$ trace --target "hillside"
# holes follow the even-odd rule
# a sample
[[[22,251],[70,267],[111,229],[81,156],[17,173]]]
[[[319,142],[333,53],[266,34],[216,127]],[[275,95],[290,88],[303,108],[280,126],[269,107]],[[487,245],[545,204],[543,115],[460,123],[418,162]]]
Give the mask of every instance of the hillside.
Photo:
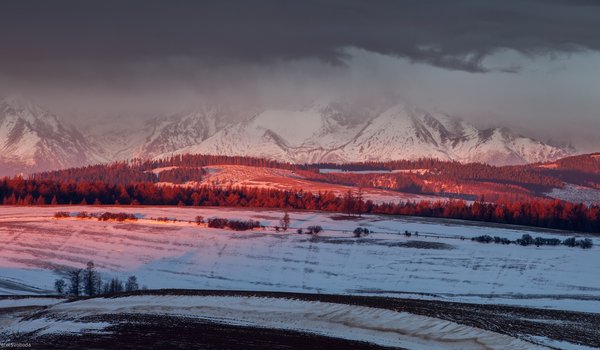
[[[436,196],[443,198],[483,199],[487,201],[516,200],[539,198],[565,198],[564,194],[576,185],[578,193],[584,193],[585,203],[600,203],[599,185],[600,181],[596,165],[598,161],[595,154],[557,160],[551,163],[500,167],[477,163],[463,163],[424,159],[412,161],[370,162],[342,164],[324,163],[301,165],[273,161],[258,158],[199,155],[181,155],[158,160],[126,162],[39,173],[31,177],[39,180],[48,179],[59,181],[92,182],[99,181],[110,184],[129,184],[143,182],[192,186],[197,185],[239,186],[290,190],[321,191],[331,191],[338,193],[351,189],[362,188],[365,193],[390,195],[396,200],[411,198],[415,200]]]

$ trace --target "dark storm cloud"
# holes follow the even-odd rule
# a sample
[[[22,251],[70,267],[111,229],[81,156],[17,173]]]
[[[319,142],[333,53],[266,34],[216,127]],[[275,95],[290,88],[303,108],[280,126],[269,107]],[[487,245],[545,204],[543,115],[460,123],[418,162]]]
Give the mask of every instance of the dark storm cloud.
[[[600,8],[597,1],[523,0],[484,1],[412,0],[365,1],[347,0],[332,1],[240,0],[234,1],[50,1],[4,0],[0,6],[0,72],[7,74],[60,74],[61,68],[68,67],[72,70],[107,67],[147,60],[159,60],[165,57],[186,57],[212,65],[223,64],[267,63],[271,61],[315,57],[334,64],[345,61],[345,48],[353,47],[446,68],[478,72],[487,70],[482,61],[491,54],[502,49],[511,49],[530,55],[600,49]]]

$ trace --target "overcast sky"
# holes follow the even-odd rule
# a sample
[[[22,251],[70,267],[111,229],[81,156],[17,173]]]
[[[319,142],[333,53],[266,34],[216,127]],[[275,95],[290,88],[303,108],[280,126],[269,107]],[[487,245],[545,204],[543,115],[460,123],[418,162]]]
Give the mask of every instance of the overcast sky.
[[[296,107],[321,97],[401,100],[461,117],[483,126],[506,125],[544,140],[572,141],[583,150],[600,150],[600,108],[600,1],[518,0],[488,1],[483,0],[297,1],[274,0],[192,1],[51,1],[5,0],[0,3],[0,94],[22,93],[40,101],[62,116],[79,125],[89,124],[117,114],[138,119],[189,109],[203,101],[231,104],[250,110],[256,106]]]

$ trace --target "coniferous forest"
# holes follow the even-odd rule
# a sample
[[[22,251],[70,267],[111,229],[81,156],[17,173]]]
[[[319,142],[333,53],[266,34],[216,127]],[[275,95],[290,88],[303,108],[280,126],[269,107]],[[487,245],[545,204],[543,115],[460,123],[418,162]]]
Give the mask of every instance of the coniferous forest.
[[[55,205],[62,204],[220,206],[264,208],[277,208],[342,212],[352,215],[365,213],[450,218],[533,226],[587,232],[600,232],[600,208],[596,205],[577,204],[544,197],[545,191],[565,186],[566,182],[585,185],[591,188],[600,188],[600,158],[593,156],[579,156],[562,159],[548,167],[543,164],[498,167],[477,163],[466,164],[428,159],[412,161],[372,162],[345,164],[314,164],[302,165],[278,162],[259,158],[203,155],[179,155],[159,160],[135,160],[33,174],[29,178],[17,177],[0,179],[0,203],[7,205]],[[303,192],[301,188],[286,191],[269,189],[199,185],[206,174],[204,167],[212,165],[231,165],[283,169],[291,171],[313,181],[353,186],[357,188],[380,188],[397,191],[424,194],[452,194],[453,188],[463,192],[456,200],[436,201],[377,203],[364,199],[358,190],[341,195],[326,191],[315,193]],[[338,172],[321,173],[320,169],[337,169]]]
[[[18,178],[5,178],[0,181],[0,199],[4,205],[37,205],[80,204],[111,205],[168,205],[191,206],[218,206],[315,210],[346,213],[350,215],[371,214],[407,215],[472,220],[588,232],[600,233],[600,207],[596,205],[575,204],[558,200],[536,199],[522,201],[474,202],[470,204],[463,200],[407,202],[376,204],[369,200],[363,200],[359,192],[349,192],[342,196],[329,192],[309,193],[301,190],[293,191],[238,187],[227,188],[206,186],[162,186],[154,183],[146,182],[125,185],[100,182],[84,182],[26,179]]]

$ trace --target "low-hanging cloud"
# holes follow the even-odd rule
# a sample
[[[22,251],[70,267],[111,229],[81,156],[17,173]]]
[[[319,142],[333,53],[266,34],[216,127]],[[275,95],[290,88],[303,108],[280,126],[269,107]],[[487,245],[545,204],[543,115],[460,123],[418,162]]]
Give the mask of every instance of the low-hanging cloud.
[[[479,1],[475,0],[393,0],[371,1],[362,0],[296,1],[289,0],[177,1],[46,1],[3,1],[0,13],[0,41],[2,70],[25,74],[35,68],[36,74],[43,74],[49,62],[55,63],[54,69],[83,62],[98,67],[112,64],[156,59],[162,57],[184,56],[210,63],[252,63],[313,57],[335,64],[343,63],[345,56],[344,48],[353,47],[387,55],[392,55],[445,68],[479,72],[488,70],[482,63],[486,57],[501,49],[509,49],[530,55],[547,54],[600,49],[600,5],[597,1],[528,0]]]
[[[149,118],[188,110],[206,101],[234,106],[243,119],[264,108],[296,108],[322,97],[348,97],[359,104],[409,100],[425,108],[434,108],[484,124],[514,126],[540,138],[580,140],[587,138],[590,150],[600,147],[595,132],[599,114],[600,73],[597,68],[600,57],[600,2],[556,0],[398,0],[364,1],[352,0],[156,1],[150,0],[98,1],[57,0],[53,1],[7,0],[0,3],[0,95],[23,91],[46,107],[80,126],[87,126],[117,115],[143,122]]]

